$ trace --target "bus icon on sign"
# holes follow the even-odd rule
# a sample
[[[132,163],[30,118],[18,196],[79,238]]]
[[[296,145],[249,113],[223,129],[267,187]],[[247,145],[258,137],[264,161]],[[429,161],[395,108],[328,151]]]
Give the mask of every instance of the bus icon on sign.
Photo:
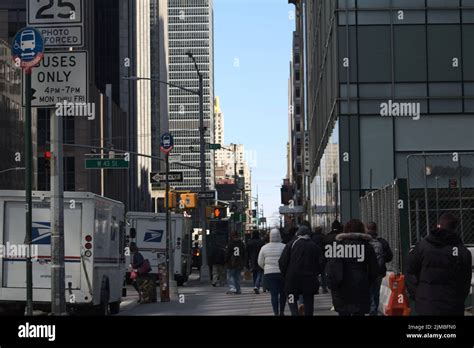
[[[36,42],[35,33],[33,30],[26,30],[22,32],[20,41],[21,43],[21,49],[22,51],[29,50],[32,52],[29,54],[34,54],[34,50],[36,46]]]

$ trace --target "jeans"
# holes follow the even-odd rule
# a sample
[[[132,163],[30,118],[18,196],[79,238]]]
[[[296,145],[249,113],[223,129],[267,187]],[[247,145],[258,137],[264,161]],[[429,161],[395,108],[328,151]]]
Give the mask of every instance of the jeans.
[[[302,297],[303,297],[304,311],[304,315],[307,316],[313,316],[314,314],[314,295],[312,294],[303,294]],[[298,301],[291,301],[293,302],[289,302],[289,304],[290,310],[293,316],[298,316]],[[293,299],[295,299],[299,296],[293,294]]]
[[[263,273],[261,270],[254,270],[253,272],[252,270],[253,276],[253,282],[254,288],[255,288],[259,289],[261,284]]]
[[[263,281],[266,288],[269,289],[271,296],[271,302],[273,310],[275,315],[284,315],[284,311],[286,303],[286,297],[284,291],[284,280],[283,276],[279,273],[273,273],[269,274],[265,274],[263,277]]]
[[[372,285],[370,289],[370,314],[373,315],[378,315],[378,309],[379,305],[380,293],[381,284],[383,277],[379,276]]]
[[[212,268],[212,283],[215,285],[224,283],[224,275],[225,277],[224,269],[224,265],[220,265],[214,264]]]
[[[230,292],[241,293],[240,280],[241,282],[241,270],[239,269],[227,269],[227,278]]]

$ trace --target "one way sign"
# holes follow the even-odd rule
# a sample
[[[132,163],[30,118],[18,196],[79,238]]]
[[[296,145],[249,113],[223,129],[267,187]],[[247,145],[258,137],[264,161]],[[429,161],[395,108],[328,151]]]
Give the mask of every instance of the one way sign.
[[[166,173],[151,173],[150,176],[151,183],[162,183],[166,182]],[[181,172],[170,172],[168,175],[168,181],[171,182],[183,182],[183,173]]]

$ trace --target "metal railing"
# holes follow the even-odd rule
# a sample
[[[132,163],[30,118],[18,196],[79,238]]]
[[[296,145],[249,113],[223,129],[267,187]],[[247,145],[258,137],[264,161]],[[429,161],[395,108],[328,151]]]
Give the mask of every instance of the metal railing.
[[[409,211],[410,239],[412,245],[435,229],[438,220],[441,215],[448,212],[456,216],[460,220],[458,232],[466,245],[474,245],[474,153],[459,153],[420,154],[407,156]]]

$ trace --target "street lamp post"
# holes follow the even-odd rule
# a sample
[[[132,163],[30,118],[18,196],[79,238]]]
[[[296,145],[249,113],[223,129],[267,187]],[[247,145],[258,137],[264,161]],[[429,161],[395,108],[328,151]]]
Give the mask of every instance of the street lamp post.
[[[169,86],[180,89],[189,93],[199,96],[200,127],[199,126],[200,136],[200,162],[201,190],[206,192],[206,177],[205,154],[205,138],[204,115],[204,97],[203,76],[199,69],[196,61],[192,53],[188,51],[187,56],[193,60],[199,77],[199,91],[179,86],[175,84],[163,81],[156,78],[146,78],[131,76],[133,77],[123,77],[123,79],[135,81],[142,80],[148,80],[168,85]],[[206,227],[206,216],[205,201],[200,199],[200,223],[202,231],[202,240],[203,246],[202,251],[202,262],[200,278],[201,281],[209,281],[210,277],[207,256],[207,251],[206,236],[207,232]]]
[[[199,79],[199,120],[200,128],[199,126],[200,136],[200,165],[201,187],[202,192],[206,192],[206,176],[205,153],[205,137],[204,114],[204,96],[203,75],[200,71],[198,65],[194,56],[191,52],[187,52],[188,57],[193,60]],[[206,215],[205,202],[203,199],[200,203],[200,223],[202,231],[202,261],[200,277],[201,281],[209,281],[210,277],[207,255],[207,238]]]

